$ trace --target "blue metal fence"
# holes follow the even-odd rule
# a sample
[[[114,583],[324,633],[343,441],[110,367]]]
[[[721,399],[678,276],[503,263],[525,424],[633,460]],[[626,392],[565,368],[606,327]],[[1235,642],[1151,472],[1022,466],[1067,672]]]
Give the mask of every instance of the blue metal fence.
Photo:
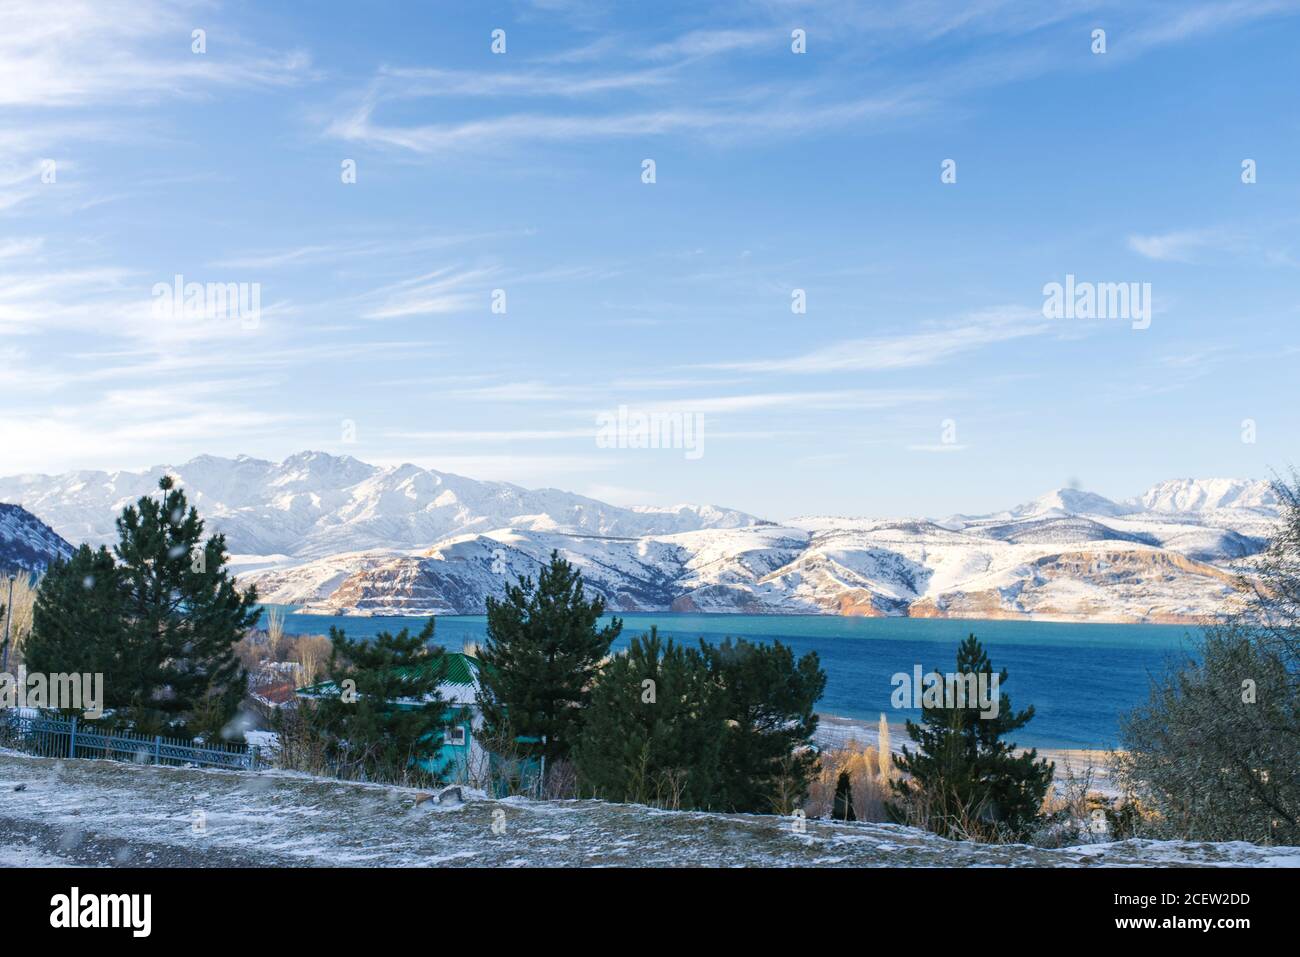
[[[207,744],[160,736],[151,736],[123,731],[107,732],[73,718],[66,719],[13,710],[0,713],[0,744],[41,757],[94,758],[173,766],[189,765],[254,771],[260,762],[257,750],[243,745]]]

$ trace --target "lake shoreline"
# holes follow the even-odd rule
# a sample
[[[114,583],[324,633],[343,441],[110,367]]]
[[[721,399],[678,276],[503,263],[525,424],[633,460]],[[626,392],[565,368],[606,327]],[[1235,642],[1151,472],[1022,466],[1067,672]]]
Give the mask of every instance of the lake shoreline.
[[[921,615],[873,615],[831,612],[819,613],[780,613],[737,611],[620,610],[607,612],[606,617],[622,617],[636,615],[707,617],[720,619],[754,617],[777,619],[843,619],[991,622],[1010,622],[1060,624],[1136,625],[1166,627],[1204,627],[1207,623],[1204,616],[1175,616],[1140,617],[1113,615],[1081,615],[1029,613],[1021,614],[1007,613],[975,618],[952,615],[925,614]],[[453,612],[419,611],[411,612],[400,609],[360,610],[350,607],[334,609],[316,604],[307,603],[300,605],[278,605],[296,615],[326,618],[359,619],[429,619],[480,617]]]
[[[632,639],[656,627],[663,638],[694,649],[701,640],[716,645],[728,638],[759,643],[782,642],[797,658],[815,652],[828,677],[824,695],[817,707],[823,713],[874,725],[882,710],[892,722],[919,718],[919,708],[894,708],[893,697],[901,676],[953,670],[958,643],[974,633],[988,651],[995,668],[1010,673],[1004,688],[1017,710],[1033,704],[1037,716],[1018,736],[1022,744],[1063,749],[1093,749],[1117,743],[1120,716],[1147,700],[1151,675],[1161,673],[1170,662],[1196,655],[1195,629],[1165,625],[1031,622],[1002,620],[854,617],[820,615],[764,616],[675,613],[622,615],[623,627],[613,649],[624,650]],[[284,631],[291,634],[322,634],[337,626],[355,641],[406,628],[416,634],[429,623],[426,618],[322,617],[302,615],[292,608],[273,606],[284,612]],[[468,650],[485,640],[485,616],[436,616],[432,643],[453,651]]]
[[[1107,749],[1039,747],[1035,749],[1039,758],[1051,761],[1055,765],[1053,788],[1059,796],[1072,787],[1072,779],[1087,782],[1086,790],[1110,797],[1119,796],[1112,765],[1113,752]],[[878,723],[818,712],[819,723],[813,739],[819,750],[828,751],[854,746],[862,749],[879,746]],[[913,747],[903,722],[890,721],[887,714],[891,753],[900,754],[905,744]],[[1031,749],[1017,748],[1018,753]]]

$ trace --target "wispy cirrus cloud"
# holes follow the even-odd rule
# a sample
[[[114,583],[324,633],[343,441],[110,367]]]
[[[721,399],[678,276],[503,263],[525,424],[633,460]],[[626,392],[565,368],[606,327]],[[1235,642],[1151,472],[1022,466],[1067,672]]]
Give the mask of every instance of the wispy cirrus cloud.
[[[498,271],[492,267],[462,270],[451,267],[445,267],[392,284],[365,296],[371,303],[361,314],[362,318],[375,320],[404,318],[425,315],[449,314],[478,308],[486,312],[490,306],[485,281]]]
[[[876,410],[911,406],[938,401],[946,397],[947,393],[932,389],[841,389],[831,390],[771,392],[685,398],[641,404],[638,408],[648,411],[712,414],[809,410],[841,411],[848,410]]]
[[[164,460],[169,449],[203,435],[236,446],[304,421],[302,414],[265,409],[250,401],[232,401],[231,393],[244,385],[241,381],[213,380],[181,387],[155,386],[108,390],[87,401],[26,406],[21,401],[7,400],[5,405],[13,413],[0,418],[0,447],[5,448],[6,473],[45,472],[85,467],[88,461],[112,468],[139,468]]]
[[[534,229],[516,229],[427,235],[404,238],[389,237],[345,242],[312,243],[247,252],[214,260],[210,265],[220,268],[253,269],[274,269],[302,266],[312,266],[370,257],[382,257],[388,260],[416,257],[426,253],[474,243],[490,242],[533,235]]]
[[[371,99],[412,99],[428,97],[497,97],[506,96],[564,98],[578,98],[625,90],[638,90],[673,82],[671,69],[655,68],[618,72],[572,73],[538,70],[510,72],[460,71],[431,68],[381,68],[368,93]]]
[[[1151,10],[1104,2],[1061,3],[988,0],[955,9],[944,3],[801,4],[724,11],[713,29],[690,29],[658,39],[608,35],[570,49],[533,57],[528,71],[460,72],[442,69],[380,68],[369,86],[324,124],[327,137],[430,155],[490,150],[522,142],[563,142],[672,134],[731,139],[838,128],[865,122],[886,122],[942,109],[968,94],[1069,68],[1082,69],[1087,59],[1062,55],[1072,42],[1062,25],[1073,20],[1083,38],[1104,10],[1117,38],[1110,62],[1131,61],[1149,50],[1210,35],[1216,30],[1297,13],[1300,0],[1243,0],[1172,5]],[[846,61],[839,56],[799,58],[804,68],[794,80],[776,86],[740,76],[732,69],[735,53],[788,57],[792,22],[808,29],[810,43],[838,51],[846,33],[858,40],[870,35],[873,55]],[[406,99],[451,96],[516,100],[493,114],[436,123],[415,123],[391,117],[386,105]],[[932,63],[933,50],[955,34],[973,42],[973,50]],[[652,69],[595,72],[574,67],[611,61],[660,64]],[[521,104],[555,97],[592,103],[556,111]],[[847,76],[870,95],[827,95],[828,90],[843,89]]]
[[[63,0],[56,9],[38,0],[2,0],[0,12],[0,107],[80,107],[129,97],[134,101],[173,95],[191,95],[210,87],[284,85],[299,82],[309,73],[310,59],[304,52],[269,52],[255,50],[233,33],[222,33],[211,21],[214,11],[210,4],[167,3],[156,0]],[[208,28],[212,42],[207,53],[197,54],[191,51],[191,31]]]
[[[1040,312],[1012,307],[1007,307],[973,315],[962,320],[912,333],[847,340],[792,356],[704,364],[706,368],[755,373],[807,374],[904,369],[929,365],[992,345],[1039,334],[1049,329]]]

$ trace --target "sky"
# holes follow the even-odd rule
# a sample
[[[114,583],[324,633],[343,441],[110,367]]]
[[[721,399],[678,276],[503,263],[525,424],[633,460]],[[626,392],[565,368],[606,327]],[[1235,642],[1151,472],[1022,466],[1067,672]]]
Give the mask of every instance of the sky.
[[[569,0],[277,4],[0,1],[0,474],[176,465],[203,453],[280,459],[307,449],[582,493],[618,504],[718,503],[776,520],[801,515],[941,515],[995,511],[1067,485],[1122,499],[1174,477],[1268,477],[1298,464],[1300,324],[1300,3],[1281,0],[870,2],[775,0],[638,4]],[[1046,288],[1135,283],[1129,313],[1051,315]],[[650,415],[674,448],[636,448]],[[244,293],[224,306],[207,298],[217,287]]]

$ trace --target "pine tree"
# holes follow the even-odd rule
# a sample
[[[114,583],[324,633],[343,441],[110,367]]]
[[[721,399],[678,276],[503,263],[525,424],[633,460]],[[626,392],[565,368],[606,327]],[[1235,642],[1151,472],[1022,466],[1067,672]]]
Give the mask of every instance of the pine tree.
[[[1034,715],[1033,705],[1018,713],[1012,711],[1009,697],[1000,691],[996,716],[983,717],[978,701],[945,700],[923,708],[922,723],[906,722],[907,734],[918,746],[916,752],[904,746],[903,755],[894,757],[894,766],[909,778],[890,782],[899,802],[885,805],[892,820],[902,823],[922,823],[931,830],[949,837],[973,837],[978,839],[1023,838],[1039,818],[1042,802],[1053,777],[1053,764],[1037,760],[1036,749],[1015,756],[1015,744],[1001,738],[1027,724]],[[991,690],[992,665],[981,644],[972,633],[957,649],[957,675],[984,675]],[[998,674],[999,688],[1008,680],[1005,668]]]
[[[815,652],[804,655],[796,664],[792,650],[781,643],[759,644],[728,638],[717,647],[701,641],[701,651],[719,695],[723,721],[718,805],[722,810],[776,814],[803,800],[818,763],[811,741],[819,720],[813,709],[825,689],[826,675]]]
[[[124,595],[128,649],[138,657],[138,707],[159,713],[165,723],[183,723],[189,733],[219,734],[246,691],[246,677],[232,647],[259,618],[255,588],[239,591],[225,568],[227,559],[224,536],[217,534],[203,541],[204,522],[167,475],[159,482],[162,498],[142,497],[135,506],[128,506],[116,522],[120,540],[115,548]],[[138,724],[147,723],[146,713],[140,713]]]
[[[32,630],[24,649],[24,662],[30,672],[103,674],[104,707],[108,709],[128,709],[141,703],[137,690],[142,687],[141,658],[126,642],[124,595],[117,564],[106,546],[94,551],[84,543],[68,559],[53,562],[42,577],[34,606]]]
[[[421,782],[439,778],[444,770],[432,764],[442,745],[444,725],[463,716],[448,713],[448,705],[438,692],[446,676],[448,663],[443,647],[431,647],[436,622],[432,617],[416,636],[403,628],[396,636],[384,630],[372,639],[352,640],[339,628],[331,628],[332,651],[327,671],[338,693],[317,700],[313,722],[327,740],[327,754],[341,776],[384,781]]]
[[[834,798],[832,816],[834,820],[856,821],[856,815],[853,805],[851,778],[847,770],[842,770],[838,776]]]
[[[594,680],[623,624],[618,618],[602,629],[596,626],[606,607],[602,598],[586,600],[581,574],[553,550],[549,565],[540,572],[536,585],[527,577],[507,587],[505,601],[487,598],[487,633],[478,655],[481,662],[479,700],[488,737],[509,733],[522,737],[521,747],[526,753],[553,761],[567,758],[579,740]]]
[[[574,755],[582,791],[609,800],[676,808],[709,809],[717,777],[722,724],[705,661],[698,652],[661,639],[653,625],[648,635],[632,638],[628,652],[614,656],[599,672],[579,745]]]

